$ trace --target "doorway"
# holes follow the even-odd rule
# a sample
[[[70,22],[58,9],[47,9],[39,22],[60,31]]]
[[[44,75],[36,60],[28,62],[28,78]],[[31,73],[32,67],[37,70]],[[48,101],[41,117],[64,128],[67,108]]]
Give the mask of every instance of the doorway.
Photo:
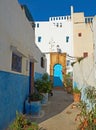
[[[29,93],[35,92],[34,91],[34,63],[30,62],[29,61],[30,66],[29,64]]]
[[[64,78],[65,73],[66,75],[66,53],[62,53],[52,52],[50,54],[50,77],[53,84],[53,87],[63,87],[63,83],[64,85],[63,81],[66,80]]]
[[[54,74],[53,78],[54,76],[53,83],[54,87],[63,87],[63,82],[62,69],[62,65],[58,64],[57,63],[54,67]]]

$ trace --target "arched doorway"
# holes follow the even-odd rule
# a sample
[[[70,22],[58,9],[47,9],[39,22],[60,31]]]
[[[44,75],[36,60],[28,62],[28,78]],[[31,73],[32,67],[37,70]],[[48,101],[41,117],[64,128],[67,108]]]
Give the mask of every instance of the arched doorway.
[[[56,64],[55,66],[54,64],[54,69],[52,70],[54,70],[53,74],[54,72],[53,77],[54,77],[53,80],[53,86],[56,87],[63,87],[63,82],[62,69],[62,65],[58,64]]]
[[[64,76],[66,73],[66,53],[62,53],[52,52],[50,54],[50,77],[53,84],[53,87],[62,87],[63,85],[63,80],[66,80],[62,78],[64,78],[63,74]]]

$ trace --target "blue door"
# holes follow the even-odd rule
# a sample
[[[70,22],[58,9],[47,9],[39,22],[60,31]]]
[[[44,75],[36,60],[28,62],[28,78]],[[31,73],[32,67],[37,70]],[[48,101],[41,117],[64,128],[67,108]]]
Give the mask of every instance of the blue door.
[[[63,81],[62,83],[63,78],[62,73],[62,66],[60,64],[56,64],[54,67],[54,79],[53,83],[54,87],[63,87]]]

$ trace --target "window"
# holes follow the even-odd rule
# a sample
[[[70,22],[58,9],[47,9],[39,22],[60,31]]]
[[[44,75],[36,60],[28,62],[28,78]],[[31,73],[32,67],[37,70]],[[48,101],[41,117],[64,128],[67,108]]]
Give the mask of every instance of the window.
[[[41,36],[38,37],[38,42],[41,42]]]
[[[41,67],[44,68],[44,59],[45,58],[41,57]]]
[[[70,66],[70,60],[67,60],[67,66]]]
[[[78,33],[78,37],[81,37],[82,35],[82,33]]]
[[[60,23],[60,27],[62,27],[62,23]]]
[[[68,44],[69,40],[69,36],[66,36],[66,41]]]
[[[22,70],[22,57],[17,55],[14,53],[12,53],[12,70],[17,72],[21,72]]]
[[[84,52],[83,55],[83,57],[87,57],[88,56],[88,52]]]
[[[31,23],[33,30],[35,29],[35,23]]]
[[[59,26],[58,22],[56,26],[59,27]]]
[[[39,23],[37,23],[37,28],[39,28]]]

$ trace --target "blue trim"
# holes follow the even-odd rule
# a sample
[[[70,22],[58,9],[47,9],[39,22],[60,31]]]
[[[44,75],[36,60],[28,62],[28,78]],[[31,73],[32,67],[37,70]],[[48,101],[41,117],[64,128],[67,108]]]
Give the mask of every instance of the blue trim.
[[[0,71],[0,130],[2,130],[6,128],[9,124],[15,117],[16,111],[20,112],[24,112],[24,103],[26,98],[27,98],[29,91],[29,76],[19,75],[21,74],[16,74],[8,72]]]

